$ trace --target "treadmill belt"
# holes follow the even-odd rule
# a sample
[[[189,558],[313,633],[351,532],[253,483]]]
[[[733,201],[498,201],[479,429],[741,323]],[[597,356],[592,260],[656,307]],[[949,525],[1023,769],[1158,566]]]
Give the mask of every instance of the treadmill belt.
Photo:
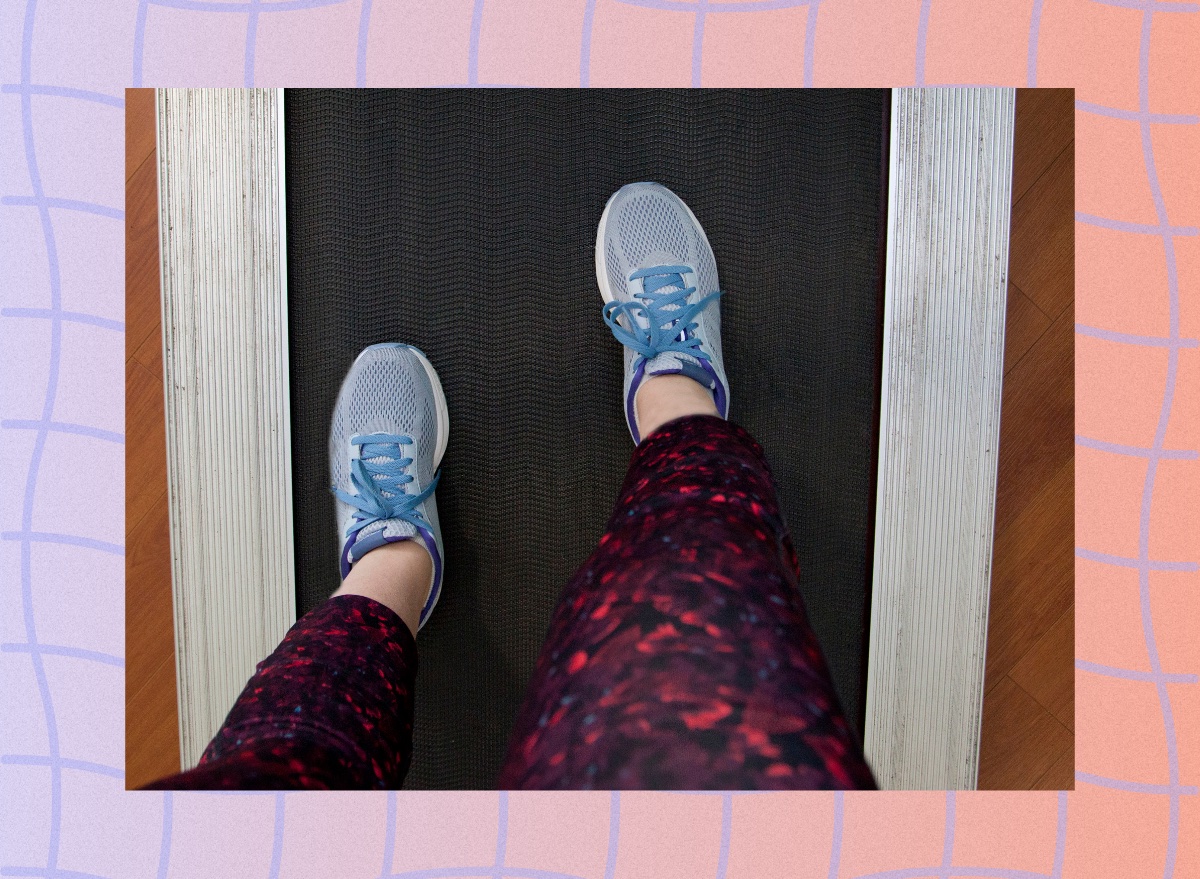
[[[559,592],[601,535],[634,447],[622,417],[622,349],[603,322],[592,257],[598,220],[608,197],[624,183],[651,179],[672,188],[692,208],[714,246],[722,287],[722,331],[734,420],[748,428],[766,450],[801,563],[803,596],[850,722],[861,730],[881,341],[881,253],[886,91],[497,90],[285,91],[288,267],[298,608],[306,613],[339,585],[337,539],[327,460],[328,424],[341,380],[357,353],[372,342],[401,341],[421,347],[438,371],[449,403],[450,435],[437,496],[444,537],[446,579],[439,605],[421,634],[413,764],[407,788],[494,788],[507,737]]]

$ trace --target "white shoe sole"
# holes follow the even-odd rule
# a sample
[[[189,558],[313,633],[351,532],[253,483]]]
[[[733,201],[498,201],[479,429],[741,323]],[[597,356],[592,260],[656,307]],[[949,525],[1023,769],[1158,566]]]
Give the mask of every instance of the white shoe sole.
[[[447,402],[438,375],[424,353],[412,346],[407,346],[412,353],[419,359],[429,378],[434,394],[434,398],[437,421],[437,439],[432,466],[436,469],[442,459],[448,443],[449,423]]]

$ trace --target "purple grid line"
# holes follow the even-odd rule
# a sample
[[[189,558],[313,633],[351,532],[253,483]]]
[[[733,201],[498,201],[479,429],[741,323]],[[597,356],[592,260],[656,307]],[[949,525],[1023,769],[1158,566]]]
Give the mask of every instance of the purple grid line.
[[[1037,61],[1043,0],[1034,0],[1031,13],[1027,57],[1027,86],[1031,88],[1036,87],[1037,79]]]
[[[830,855],[827,879],[838,879],[843,836],[844,793],[837,790],[834,794],[834,812]]]
[[[495,866],[471,867],[451,867],[427,868],[391,874],[383,879],[459,879],[459,877],[493,877],[497,876]],[[545,870],[507,866],[503,871],[504,879],[585,879],[573,874]]]
[[[732,797],[778,796],[784,791],[767,789],[761,790],[739,790],[719,791],[707,789],[692,789],[688,790],[658,790],[654,791],[657,795],[674,796],[684,796],[712,798],[727,794]]]
[[[1006,87],[995,83],[977,82],[964,82],[960,80],[952,82],[933,83],[925,82],[923,87],[928,88],[947,89],[945,88],[966,89],[984,89],[995,90]]]
[[[258,22],[261,5],[261,0],[250,0],[247,21],[244,54],[244,64],[243,83],[246,88],[252,88],[254,84],[254,69]]]
[[[1054,859],[1051,874],[1051,879],[1061,879],[1064,865],[1067,822],[1068,798],[1065,791],[1060,791],[1057,798],[1058,802]]]
[[[670,12],[743,13],[784,10],[807,6],[821,0],[749,0],[737,3],[703,0],[615,0],[625,5]]]
[[[163,791],[163,815],[158,868],[156,874],[156,879],[167,879],[170,863],[170,856],[173,832],[173,799],[171,791]]]
[[[1075,556],[1083,559],[1120,567],[1149,570],[1193,572],[1200,569],[1200,565],[1194,562],[1165,561],[1133,558],[1097,552],[1080,547],[1076,547]]]
[[[213,789],[211,790],[190,790],[186,792],[186,796],[191,797],[209,796],[216,797],[237,797],[258,798],[273,797],[275,792],[268,790],[249,789],[245,790],[233,789]]]
[[[496,850],[493,874],[494,879],[502,879],[505,873],[504,866],[506,858],[506,853],[508,829],[508,791],[500,791],[498,796],[497,835]]]
[[[132,83],[133,87],[143,87],[143,70],[145,35],[146,23],[148,14],[149,0],[139,0],[135,18],[133,48],[133,58]]]
[[[215,0],[143,0],[147,5],[190,11],[252,14],[263,13],[303,11],[344,4],[349,0],[275,0],[271,2],[264,0],[250,0],[240,3],[215,2]]]
[[[917,35],[916,53],[915,84],[918,88],[926,86],[925,77],[927,34],[931,3],[931,0],[922,0],[919,16]]]
[[[281,864],[285,827],[285,794],[281,792],[276,792],[274,806],[274,825],[271,858],[268,873],[268,879],[278,879]]]
[[[1167,795],[1177,802],[1180,795],[1193,796],[1197,795],[1197,787],[1174,784],[1165,785],[1130,781],[1118,779],[1077,771],[1075,775],[1076,780],[1095,786],[1135,793],[1155,795]]]
[[[133,53],[132,87],[142,87],[144,79],[144,58],[146,25],[150,6],[200,12],[237,13],[248,15],[243,78],[245,87],[252,87],[254,78],[254,62],[258,17],[262,13],[287,12],[309,10],[343,4],[349,0],[276,0],[272,3],[265,0],[250,0],[240,3],[226,3],[213,0],[139,0],[135,17]],[[360,31],[360,61],[365,71],[365,43],[361,43],[363,36]],[[369,7],[371,0],[363,0],[365,6]]]
[[[34,502],[42,458],[49,432],[42,428],[36,432],[25,482],[20,533],[9,539],[19,539],[21,543],[20,573],[23,622],[46,729],[50,776],[50,812],[45,875],[57,873],[62,811],[62,767],[56,715],[36,632],[32,576],[32,521]],[[39,215],[47,258],[51,311],[61,311],[61,279],[57,256],[56,238],[40,175],[33,133],[32,95],[25,87],[32,85],[32,52],[37,0],[27,0],[22,30],[20,66],[22,137],[26,162],[34,203]],[[42,421],[51,422],[57,393],[61,353],[61,320],[51,319],[49,367],[43,401]],[[21,868],[3,867],[0,873]]]
[[[395,831],[397,800],[396,792],[389,791],[387,797],[386,825],[380,879],[450,879],[454,877],[491,877],[495,879],[583,879],[572,874],[506,865],[506,857],[509,817],[509,792],[499,791],[497,806],[497,837],[494,861],[491,866],[475,867],[440,867],[394,872]],[[618,844],[619,814],[619,793],[614,791],[611,795],[609,839],[604,879],[612,879],[615,869]]]
[[[0,427],[7,429],[32,430],[45,430],[53,432],[84,436],[124,445],[125,440],[124,434],[79,424],[60,422],[11,419],[0,421]]]
[[[8,94],[25,94],[58,97],[72,99],[101,104],[117,108],[124,108],[125,103],[123,98],[89,90],[49,85],[37,85],[7,84],[0,87],[0,92]]]
[[[36,532],[28,530],[16,532],[4,532],[0,535],[0,539],[20,541],[27,547],[32,543],[47,543],[77,546],[123,556],[125,551],[122,545],[80,536],[46,532]],[[44,439],[48,431],[38,431],[38,437],[44,447]],[[30,637],[30,643],[36,644],[36,638]]]
[[[722,810],[720,840],[717,865],[715,879],[726,879],[730,852],[732,823],[732,793],[726,792],[721,794],[722,804]]]
[[[999,868],[953,866],[950,872],[954,877],[989,877],[989,879],[1049,879],[1048,874],[1022,870]],[[896,869],[857,875],[854,879],[922,879],[941,875],[941,866]]]
[[[580,65],[580,88],[589,88],[590,76],[590,65],[592,41],[592,30],[596,4],[597,0],[586,0],[583,16]]]
[[[1127,456],[1147,458],[1155,451],[1146,447],[1131,446],[1092,439],[1076,434],[1075,439],[1076,445],[1101,451]],[[1200,455],[1196,450],[1171,450],[1163,449],[1158,454],[1159,459],[1196,460]]]
[[[1148,121],[1155,124],[1177,124],[1190,125],[1200,123],[1200,116],[1184,114],[1170,114],[1146,113],[1115,108],[1084,101],[1076,100],[1074,103],[1075,109],[1091,114],[1131,121]]]
[[[422,89],[525,89],[545,88],[543,86],[539,86],[520,83],[478,83],[455,82],[418,87]]]
[[[1177,237],[1186,237],[1200,234],[1200,230],[1193,226],[1178,226],[1142,224],[1100,217],[1076,211],[1075,220],[1084,224],[1126,232],[1159,236],[1167,235]]]
[[[1123,333],[1076,323],[1074,327],[1076,334],[1113,342],[1151,347],[1176,348],[1193,348],[1200,347],[1200,339],[1190,338],[1178,338],[1158,337]]]
[[[0,876],[41,877],[45,879],[108,879],[110,878],[94,874],[80,871],[34,867],[23,867],[5,866],[0,869]]]
[[[124,220],[124,210],[78,200],[46,197],[40,194],[32,196],[5,196],[0,199],[0,204],[7,206],[17,206],[64,209],[87,213],[119,220]]]
[[[1159,225],[1163,227],[1162,238],[1167,270],[1170,339],[1179,337],[1179,303],[1177,271],[1173,236],[1168,232],[1169,220],[1157,172],[1149,119],[1139,120],[1144,162]],[[1168,365],[1158,422],[1146,473],[1139,522],[1139,560],[1147,560],[1149,556],[1150,517],[1158,464],[1173,406],[1179,356],[1178,348],[1169,348]],[[1176,734],[1169,692],[1164,682],[1156,681],[1155,688],[1158,696],[1166,741],[1170,787],[1167,847],[1163,875],[1165,879],[1173,876],[1177,851],[1179,815],[1179,766]],[[1148,568],[1139,567],[1139,601],[1144,639],[1151,669],[1156,674],[1163,673],[1154,630],[1150,601]],[[1149,89],[1150,49],[1154,7],[1144,7],[1139,53],[1139,111],[1146,118],[1150,112]]]
[[[612,791],[610,799],[609,835],[606,857],[604,879],[614,879],[615,873],[617,856],[619,848],[620,806],[620,791]]]
[[[691,86],[698,89],[702,84],[703,46],[706,18],[709,13],[739,13],[808,7],[804,56],[804,86],[811,86],[817,12],[821,0],[753,0],[743,3],[713,2],[708,0],[622,0],[616,1],[627,5],[664,11],[691,12],[695,14],[692,51]],[[591,28],[594,15],[595,0],[589,0],[585,7],[584,26],[585,33],[581,55],[581,84],[585,86],[590,76]]]
[[[1187,13],[1196,12],[1200,7],[1192,3],[1159,2],[1161,0],[1092,0],[1102,5],[1137,10],[1149,13],[1157,12],[1174,13]]]
[[[61,768],[89,773],[124,780],[125,774],[122,769],[88,761],[68,759],[59,759],[56,764]],[[40,766],[51,766],[54,761],[49,757],[41,755],[7,754],[0,757],[0,764],[13,765]]]
[[[696,6],[693,35],[693,44],[691,74],[691,84],[694,89],[702,86],[702,71],[703,39],[706,13],[708,4],[706,0],[699,0]]]
[[[1103,676],[1135,681],[1161,683],[1181,683],[1186,684],[1195,683],[1200,680],[1200,676],[1195,674],[1181,673],[1149,672],[1110,666],[1078,659],[1075,659],[1075,669]]]
[[[945,820],[942,862],[937,874],[942,879],[948,879],[951,871],[955,834],[956,799],[954,791],[948,790],[945,794]]]
[[[23,653],[28,653],[34,650],[46,655],[53,655],[100,663],[124,669],[125,662],[123,657],[98,651],[87,650],[64,645],[55,645],[41,644],[33,645],[25,643],[5,643],[0,645],[0,652]]]
[[[92,325],[107,329],[124,332],[126,326],[123,322],[84,313],[60,311],[53,309],[29,308],[14,308],[0,309],[0,316],[7,317],[41,318]]]
[[[388,791],[386,799],[385,824],[385,832],[380,879],[390,876],[394,868],[395,828],[397,817],[397,800],[395,791]]]
[[[362,0],[360,10],[360,19],[356,60],[356,87],[366,87],[366,66],[368,39],[372,9],[372,0]]]
[[[478,74],[479,48],[482,22],[483,4],[484,0],[475,0],[472,11],[472,16],[469,35],[468,56],[467,85],[472,87],[478,83]]]
[[[803,79],[802,83],[804,87],[809,88],[813,87],[813,74],[815,59],[815,37],[821,0],[814,0],[809,4],[806,22]]]

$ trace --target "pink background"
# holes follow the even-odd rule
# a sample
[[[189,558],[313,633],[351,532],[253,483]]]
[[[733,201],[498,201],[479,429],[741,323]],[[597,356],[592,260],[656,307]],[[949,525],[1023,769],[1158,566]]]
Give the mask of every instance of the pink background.
[[[290,876],[527,877],[533,879],[668,877],[1172,877],[1200,876],[1200,637],[1198,428],[1200,424],[1200,128],[1200,6],[1172,0],[901,0],[540,0],[109,0],[13,0],[0,5],[0,316],[4,368],[0,375],[0,680],[0,876]],[[122,385],[123,89],[131,85],[359,85],[1038,85],[1076,88],[1077,212],[1077,782],[1071,793],[701,794],[497,794],[177,795],[123,791]]]

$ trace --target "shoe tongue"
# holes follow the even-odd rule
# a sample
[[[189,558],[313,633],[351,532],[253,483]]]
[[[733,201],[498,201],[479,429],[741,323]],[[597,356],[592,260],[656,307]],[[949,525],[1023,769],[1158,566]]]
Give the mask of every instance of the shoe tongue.
[[[715,389],[715,384],[712,378],[703,368],[696,357],[685,353],[674,351],[668,351],[657,355],[647,362],[644,373],[646,377],[662,374],[683,374],[710,390]]]
[[[413,537],[417,534],[416,528],[410,523],[402,519],[388,519],[374,521],[359,531],[351,550],[351,560],[356,560],[369,551],[388,542]],[[363,462],[368,465],[367,470],[374,484],[374,490],[384,499],[389,502],[406,493],[404,485],[395,485],[390,480],[382,479],[376,468],[382,465],[387,465],[404,456],[403,451],[396,443],[368,443],[362,447]]]
[[[417,536],[417,529],[409,522],[399,519],[376,521],[362,529],[356,536],[350,550],[350,558],[352,562],[356,562],[368,552],[386,543]]]
[[[698,365],[696,359],[690,355],[674,351],[668,351],[656,355],[647,362],[644,373],[647,377],[664,373],[680,372],[684,363]]]
[[[651,251],[641,263],[650,267],[656,265],[680,265],[679,259],[664,250]],[[663,287],[659,287],[654,293],[654,299],[666,294],[675,293],[684,287],[682,277],[679,278],[680,283],[672,283]],[[668,311],[678,311],[682,305],[665,305],[661,310]],[[662,281],[662,275],[649,277],[642,281],[643,285],[649,280]]]
[[[651,295],[639,297],[639,301],[646,303],[657,302],[684,288],[683,283],[674,283],[658,287]],[[657,309],[660,320],[660,328],[668,325],[673,318],[671,313],[680,311],[686,304],[660,304]],[[676,264],[668,253],[656,253],[650,255],[646,264],[667,266]],[[650,363],[655,364],[662,360],[663,365],[655,371],[669,370],[678,372],[681,366],[672,359],[663,360],[664,357],[671,356],[671,352],[654,358]],[[643,283],[663,280],[662,276],[651,276],[644,279]],[[638,320],[644,327],[647,322],[647,316],[639,315]],[[680,353],[681,358],[694,363],[696,359]],[[647,374],[653,374],[648,366]]]
[[[367,472],[371,477],[375,490],[384,498],[390,501],[405,493],[402,486],[395,485],[391,479],[387,478],[379,468],[393,463],[405,456],[399,445],[395,443],[375,443],[364,445],[362,449],[362,461],[367,465]]]
[[[667,351],[657,355],[647,362],[645,376],[667,373],[681,373],[697,381],[706,387],[711,387],[711,381],[700,365],[697,358],[689,354],[678,351]],[[668,266],[681,264],[678,257],[664,251],[656,251],[649,254],[644,261],[645,266]],[[684,285],[680,283],[667,285],[657,289],[653,298],[660,298],[682,289]],[[680,304],[661,305],[660,314],[668,315],[672,312],[681,310],[684,306]]]
[[[409,522],[401,519],[391,519],[384,522],[383,535],[386,538],[405,538],[414,536],[418,533],[415,526]]]

